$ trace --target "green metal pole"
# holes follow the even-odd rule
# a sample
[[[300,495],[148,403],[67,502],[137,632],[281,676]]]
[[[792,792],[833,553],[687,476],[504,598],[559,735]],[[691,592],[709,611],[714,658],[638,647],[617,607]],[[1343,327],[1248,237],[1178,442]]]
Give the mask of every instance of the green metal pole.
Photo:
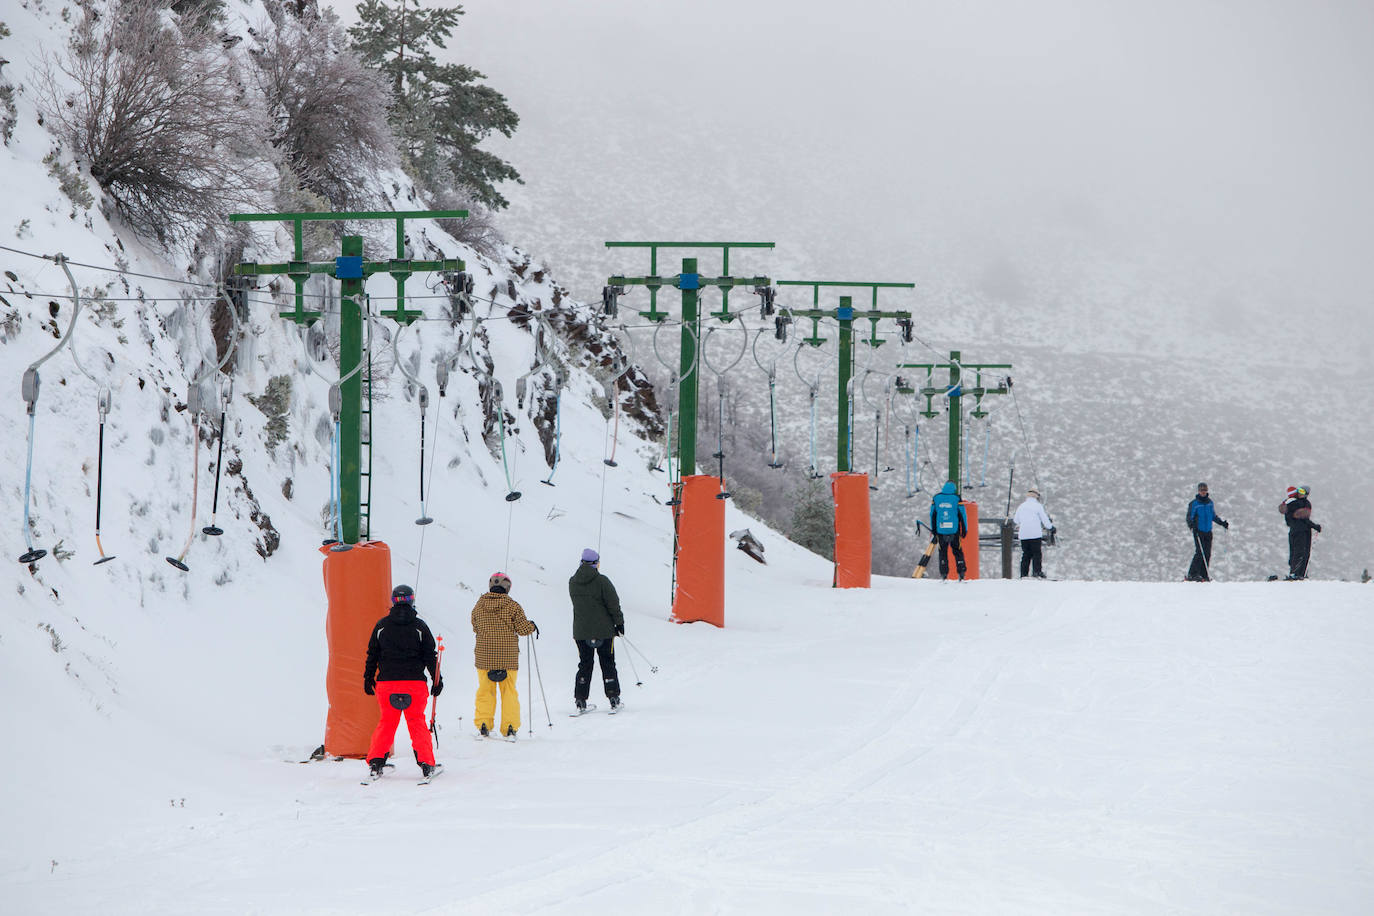
[[[692,475],[697,473],[695,454],[697,428],[698,382],[701,375],[697,350],[700,337],[700,326],[697,288],[682,288],[682,304],[683,326],[681,336],[681,380],[678,451],[679,474]],[[683,258],[682,263],[682,273],[694,275],[698,273],[697,258]]]
[[[340,491],[342,531],[344,544],[357,544],[360,538],[361,518],[361,432],[362,374],[359,370],[342,384]],[[362,358],[363,316],[361,304],[363,291],[363,279],[345,279],[341,281],[340,340],[340,374],[348,373],[360,364]],[[343,236],[341,253],[346,257],[362,257],[363,241],[361,236]]]
[[[952,393],[949,398],[949,443],[948,448],[949,480],[955,483],[957,490],[961,488],[960,461],[961,427],[961,396],[958,389],[961,384],[960,351],[951,351],[950,356],[949,382]]]
[[[849,387],[853,372],[853,313],[851,296],[841,296],[837,316],[840,328],[838,345],[839,352],[838,387],[837,471],[850,472],[850,394]]]

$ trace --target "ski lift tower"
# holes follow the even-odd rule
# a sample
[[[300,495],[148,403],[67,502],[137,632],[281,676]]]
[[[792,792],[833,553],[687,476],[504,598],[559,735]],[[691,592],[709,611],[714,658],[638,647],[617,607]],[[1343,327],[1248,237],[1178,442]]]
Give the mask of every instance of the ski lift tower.
[[[867,475],[851,473],[851,446],[853,403],[852,381],[855,367],[853,324],[857,319],[870,320],[870,335],[864,342],[875,349],[886,342],[877,335],[878,321],[891,318],[898,322],[904,340],[910,341],[912,333],[912,313],[905,310],[885,311],[878,308],[879,289],[888,288],[912,289],[913,283],[894,283],[780,280],[776,285],[812,287],[814,306],[810,309],[789,309],[791,317],[812,320],[812,335],[801,339],[810,346],[819,347],[826,342],[819,335],[819,322],[824,318],[833,318],[839,323],[837,407],[837,471],[832,476],[832,490],[835,507],[835,565],[833,583],[835,587],[870,587],[872,554],[869,481]],[[864,288],[872,291],[871,309],[856,312],[850,296],[839,296],[839,306],[832,310],[820,309],[820,287]]]
[[[265,264],[246,262],[235,265],[235,276],[285,275],[295,283],[295,307],[278,315],[307,328],[322,316],[321,312],[304,308],[304,286],[311,275],[328,275],[340,280],[340,372],[338,403],[330,403],[339,421],[339,475],[341,543],[325,542],[323,571],[328,603],[326,630],[329,654],[326,684],[329,703],[324,742],[311,757],[364,757],[380,713],[373,699],[358,690],[363,676],[361,650],[378,615],[390,605],[391,580],[390,551],[386,543],[363,537],[362,524],[363,375],[364,287],[367,277],[381,273],[389,274],[396,283],[396,307],[381,314],[407,327],[424,313],[405,308],[405,281],[415,273],[461,271],[466,267],[461,259],[411,260],[405,241],[405,221],[417,219],[467,218],[467,211],[425,211],[231,214],[232,222],[290,222],[294,229],[294,259],[287,263]],[[341,244],[341,255],[330,262],[311,263],[304,259],[303,224],[317,222],[395,221],[396,256],[385,260],[366,260],[361,235],[344,235]]]
[[[1011,389],[1010,376],[1003,376],[995,387],[984,386],[982,375],[984,370],[1011,370],[1012,364],[975,364],[962,361],[960,351],[950,351],[949,361],[944,363],[902,363],[897,368],[906,369],[924,369],[927,373],[927,385],[916,390],[916,394],[926,397],[926,408],[921,412],[924,417],[933,418],[940,413],[933,406],[934,397],[946,397],[948,401],[948,480],[953,482],[969,517],[968,534],[961,542],[968,565],[969,578],[979,578],[978,550],[979,544],[977,503],[963,498],[961,480],[963,397],[972,396],[976,399],[972,416],[983,417],[987,415],[981,406],[984,396],[1008,394]],[[941,387],[933,384],[934,372],[940,369],[947,370],[947,385]],[[965,373],[971,371],[974,375],[974,386],[965,388]]]
[[[767,290],[771,282],[767,276],[735,277],[729,274],[730,249],[773,249],[773,242],[668,242],[606,241],[607,248],[649,248],[650,254],[649,274],[637,277],[612,275],[603,291],[603,309],[608,316],[616,314],[618,297],[625,294],[628,286],[645,286],[650,292],[650,308],[639,315],[655,323],[667,320],[670,314],[657,308],[657,293],[666,286],[681,290],[682,326],[680,338],[679,401],[679,425],[676,445],[681,479],[675,486],[672,501],[675,523],[673,620],[679,622],[703,621],[724,627],[724,578],[725,535],[723,495],[719,477],[696,474],[696,447],[699,371],[702,319],[699,300],[701,288],[714,287],[722,291],[721,311],[708,314],[726,324],[738,318],[728,308],[730,290],[742,286],[756,292]],[[704,277],[699,273],[697,257],[682,258],[680,274],[665,277],[658,273],[658,249],[719,249],[722,253],[721,277]]]

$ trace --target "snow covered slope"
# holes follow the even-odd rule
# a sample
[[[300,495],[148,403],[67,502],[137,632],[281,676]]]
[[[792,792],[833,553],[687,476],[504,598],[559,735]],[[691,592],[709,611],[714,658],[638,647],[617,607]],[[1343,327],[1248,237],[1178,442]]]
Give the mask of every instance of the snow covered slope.
[[[730,551],[727,629],[665,622],[667,525],[644,473],[610,480],[608,518],[603,567],[623,593],[633,651],[618,645],[627,711],[567,719],[575,663],[564,585],[600,487],[593,462],[523,506],[514,593],[543,631],[537,646],[542,683],[520,680],[526,725],[517,744],[469,740],[474,670],[464,675],[469,587],[490,568],[489,533],[471,525],[433,555],[420,589],[420,611],[450,643],[438,754],[447,771],[432,785],[418,788],[402,737],[396,773],[365,788],[359,761],[300,764],[318,738],[323,711],[320,589],[310,567],[282,576],[278,560],[252,582],[229,584],[204,601],[139,608],[90,603],[75,617],[17,602],[0,656],[13,697],[2,717],[17,764],[1,792],[13,828],[0,840],[0,892],[21,913],[716,912],[819,913],[857,906],[867,912],[1362,913],[1371,903],[1374,796],[1361,764],[1374,750],[1367,713],[1374,687],[1366,660],[1374,645],[1367,586],[1327,583],[1195,586],[1100,583],[944,582],[878,579],[872,592],[830,590],[828,564],[768,536],[768,567]],[[466,495],[463,510],[479,518],[500,515],[500,496]],[[451,529],[456,502],[435,510]],[[568,515],[533,523],[557,507]]]

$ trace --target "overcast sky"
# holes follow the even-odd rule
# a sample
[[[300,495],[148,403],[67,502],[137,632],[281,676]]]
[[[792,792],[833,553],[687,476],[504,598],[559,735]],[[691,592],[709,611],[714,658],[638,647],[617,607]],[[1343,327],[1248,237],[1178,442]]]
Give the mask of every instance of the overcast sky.
[[[923,2],[919,0],[477,0],[469,3],[449,53],[483,71],[523,119],[516,139],[490,144],[519,168],[528,185],[508,190],[514,204],[504,218],[511,240],[549,258],[580,294],[591,295],[614,263],[600,244],[610,238],[686,237],[777,240],[780,253],[765,269],[784,274],[977,286],[996,262],[1063,262],[1104,252],[1138,260],[1171,288],[1240,286],[1248,297],[1257,282],[1304,310],[1368,322],[1374,287],[1368,272],[1374,245],[1374,54],[1374,2],[1038,0],[1034,2]]]

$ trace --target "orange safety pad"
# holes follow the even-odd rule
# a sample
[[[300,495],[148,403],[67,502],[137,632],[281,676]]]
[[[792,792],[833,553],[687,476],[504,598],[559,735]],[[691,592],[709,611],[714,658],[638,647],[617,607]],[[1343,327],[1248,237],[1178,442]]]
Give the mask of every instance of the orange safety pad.
[[[722,491],[719,477],[707,475],[693,475],[681,478],[680,504],[674,507],[677,530],[676,584],[671,620],[680,623],[703,621],[722,628],[724,619],[725,500],[716,498]]]
[[[835,509],[835,563],[834,586],[841,588],[868,588],[871,584],[871,566],[872,552],[869,479],[867,474],[838,472],[831,474],[832,492]]]
[[[964,554],[966,566],[966,579],[974,580],[979,578],[979,541],[978,506],[976,502],[961,500],[960,505],[965,509],[968,525],[967,532],[959,541]],[[955,570],[955,563],[952,551],[947,549],[948,569]]]
[[[355,545],[352,550],[334,553],[326,546],[319,548],[324,557],[323,574],[328,603],[326,622],[328,657],[326,684],[329,705],[324,742],[326,753],[338,757],[365,758],[380,715],[376,699],[362,691],[367,648],[373,624],[389,612],[391,584],[390,551],[384,542],[374,541]]]

